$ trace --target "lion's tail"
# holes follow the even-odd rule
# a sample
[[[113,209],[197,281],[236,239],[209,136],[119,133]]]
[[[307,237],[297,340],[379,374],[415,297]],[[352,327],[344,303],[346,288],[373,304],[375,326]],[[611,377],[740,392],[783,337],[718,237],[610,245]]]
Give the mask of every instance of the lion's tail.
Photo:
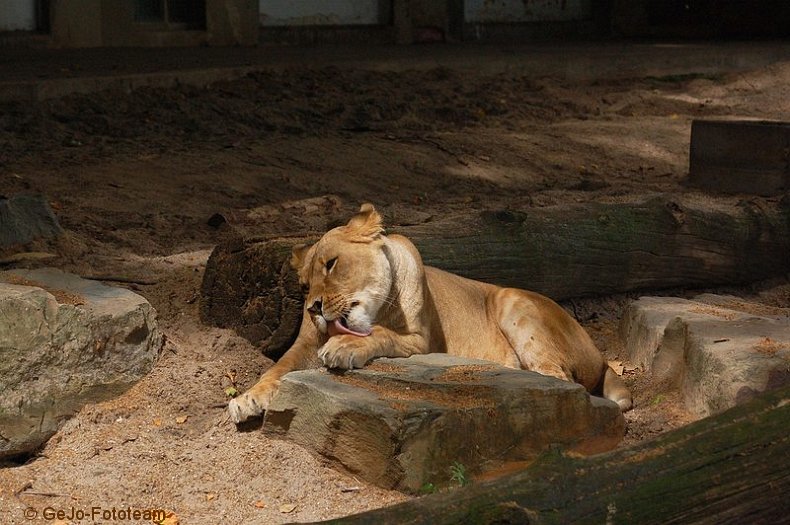
[[[623,412],[630,410],[633,406],[633,401],[631,393],[621,378],[611,367],[607,366],[604,376],[603,385],[603,397],[617,403]]]

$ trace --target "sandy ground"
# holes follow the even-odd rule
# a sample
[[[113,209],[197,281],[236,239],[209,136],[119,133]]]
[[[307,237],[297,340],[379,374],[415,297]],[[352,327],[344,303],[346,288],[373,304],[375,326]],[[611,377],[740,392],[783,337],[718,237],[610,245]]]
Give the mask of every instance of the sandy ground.
[[[312,67],[272,70],[202,89],[186,87],[166,90],[144,88],[130,94],[107,92],[32,104],[5,104],[0,113],[0,173],[3,195],[22,191],[45,192],[68,233],[56,244],[34,247],[56,253],[50,264],[81,275],[126,281],[156,307],[167,342],[154,372],[118,399],[84,408],[37,455],[0,469],[0,523],[27,523],[23,509],[167,509],[185,523],[274,523],[326,519],[407,500],[404,494],[379,489],[332,469],[295,445],[265,438],[260,432],[238,432],[225,415],[224,375],[234,370],[241,390],[249,386],[272,363],[235,333],[202,325],[198,318],[199,287],[208,253],[225,233],[207,224],[211,215],[267,206],[276,211],[250,228],[257,235],[318,232],[365,201],[375,202],[391,220],[460,209],[571,203],[641,194],[684,191],[690,123],[694,117],[741,116],[790,120],[790,63],[737,74],[695,74],[622,80],[572,81],[507,72],[491,73],[440,69],[396,72]],[[634,391],[638,407],[627,415],[628,431],[624,444],[635,443],[688,422],[689,417],[670,396],[657,396],[639,369],[624,375]],[[617,323],[628,296],[576,301],[569,305],[610,359],[618,358]],[[783,280],[727,290],[773,306],[790,307],[790,285]],[[297,201],[324,195],[338,196],[340,209],[308,213]]]

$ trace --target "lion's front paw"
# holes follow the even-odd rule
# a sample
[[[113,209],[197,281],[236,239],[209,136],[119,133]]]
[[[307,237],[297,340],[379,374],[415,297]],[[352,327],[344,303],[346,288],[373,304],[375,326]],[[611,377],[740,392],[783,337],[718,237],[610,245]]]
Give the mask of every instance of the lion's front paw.
[[[354,336],[341,335],[332,337],[319,349],[318,356],[326,367],[331,368],[347,369],[362,368],[372,358],[365,342],[365,338]]]
[[[253,388],[240,396],[231,400],[228,405],[229,414],[234,423],[239,424],[252,418],[260,416],[267,409],[276,389],[259,389]]]

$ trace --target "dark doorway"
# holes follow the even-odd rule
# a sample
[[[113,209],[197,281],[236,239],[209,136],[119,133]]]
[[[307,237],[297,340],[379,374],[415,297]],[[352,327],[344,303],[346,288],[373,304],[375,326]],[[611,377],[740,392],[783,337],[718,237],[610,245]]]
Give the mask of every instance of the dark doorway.
[[[164,26],[170,29],[206,29],[206,7],[205,0],[135,0],[135,22]]]

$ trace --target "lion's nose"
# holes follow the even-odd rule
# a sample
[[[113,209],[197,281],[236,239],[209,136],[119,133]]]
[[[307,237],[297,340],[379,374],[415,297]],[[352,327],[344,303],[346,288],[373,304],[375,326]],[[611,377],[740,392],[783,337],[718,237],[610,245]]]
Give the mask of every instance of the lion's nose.
[[[320,300],[316,300],[307,310],[310,314],[314,315],[318,315],[322,314],[322,301]]]

